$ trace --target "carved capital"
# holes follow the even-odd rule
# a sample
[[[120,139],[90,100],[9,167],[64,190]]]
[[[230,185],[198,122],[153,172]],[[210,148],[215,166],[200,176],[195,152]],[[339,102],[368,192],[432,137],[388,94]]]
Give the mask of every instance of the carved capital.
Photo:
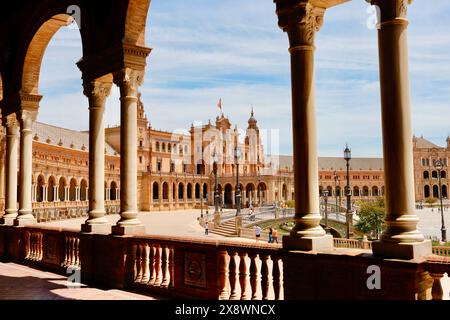
[[[411,4],[414,0],[366,0],[374,5],[378,6],[380,10],[380,23],[392,21],[398,19],[407,19],[407,6]]]
[[[18,130],[19,124],[17,117],[15,113],[13,113],[2,118],[2,125],[6,127],[7,135],[16,135],[18,134]]]
[[[93,80],[83,84],[84,89],[83,94],[90,99],[100,100],[101,101],[105,101],[108,96],[109,96],[111,92],[112,84],[111,82],[107,82],[95,80]]]
[[[145,72],[142,70],[136,70],[128,68],[125,68],[115,73],[114,74],[114,82],[120,89],[123,97],[124,96],[132,95],[137,97],[137,93],[140,86],[143,85]]]
[[[316,7],[307,0],[297,0],[299,1],[283,2],[281,1],[277,2],[277,14],[279,19],[278,22],[280,28],[284,31],[288,33],[290,43],[291,51],[300,46],[314,46],[315,33],[319,31],[323,24],[324,20],[325,8]]]
[[[33,122],[36,121],[37,117],[37,111],[23,110],[22,110],[17,113],[17,117],[20,121],[21,129],[24,130],[31,130]]]

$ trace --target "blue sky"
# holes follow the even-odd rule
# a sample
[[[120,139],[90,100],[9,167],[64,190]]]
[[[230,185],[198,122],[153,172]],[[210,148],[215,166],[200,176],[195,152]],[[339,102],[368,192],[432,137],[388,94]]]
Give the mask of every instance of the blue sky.
[[[289,55],[287,36],[277,26],[275,7],[272,1],[210,0],[153,0],[149,12],[146,38],[147,46],[152,47],[144,84],[141,89],[146,111],[153,127],[157,129],[172,130],[186,129],[194,122],[207,122],[218,115],[217,102],[220,97],[223,101],[223,110],[232,122],[245,130],[252,104],[261,129],[277,133],[279,147],[268,148],[267,153],[292,154],[292,140]],[[349,143],[355,156],[382,156],[380,106],[378,72],[377,31],[367,28],[367,3],[363,0],[354,0],[326,11],[324,25],[316,37],[316,72],[319,156],[341,156],[345,143]],[[450,2],[446,0],[433,0],[433,6],[426,0],[415,0],[409,8],[409,48],[411,91],[414,133],[443,146],[450,130]],[[41,72],[40,93],[44,95],[38,121],[85,131],[88,127],[88,100],[82,95],[81,76],[75,64],[81,57],[80,35],[76,30],[63,29],[57,33],[46,52]],[[116,87],[108,101],[106,117],[107,124],[114,125],[119,123],[119,93]]]

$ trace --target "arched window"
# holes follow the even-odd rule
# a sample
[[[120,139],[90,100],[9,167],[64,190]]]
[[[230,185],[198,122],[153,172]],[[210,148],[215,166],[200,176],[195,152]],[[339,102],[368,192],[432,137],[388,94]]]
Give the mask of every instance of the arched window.
[[[159,152],[160,150],[160,146],[159,142],[156,142],[155,147],[156,151]]]
[[[203,197],[205,200],[208,196],[208,186],[205,182],[205,184],[203,184]]]
[[[178,188],[178,199],[183,199],[184,197],[184,187],[183,183],[179,183]]]
[[[164,200],[168,200],[169,196],[169,186],[167,182],[164,182],[163,185],[163,198]]]
[[[430,187],[429,185],[425,185],[424,188],[424,196],[425,198],[429,198],[430,196]]]
[[[448,196],[448,194],[447,185],[442,185],[442,188],[441,193],[443,198],[447,198]]]
[[[162,152],[166,152],[166,144],[164,143],[162,143]]]
[[[368,197],[369,195],[369,188],[366,186],[364,186],[363,189],[363,194],[362,194],[363,196]]]
[[[195,185],[195,199],[200,199],[201,195],[201,192],[200,185],[201,184],[197,183]]]
[[[153,200],[159,200],[159,186],[158,182],[154,182],[152,188],[152,196]]]
[[[444,171],[441,171],[441,178],[444,179],[446,178],[446,171],[442,170]]]
[[[377,196],[379,195],[379,191],[377,186],[373,186],[372,189],[372,196]]]
[[[437,179],[438,178],[438,174],[437,171],[432,171],[432,177],[433,179]]]
[[[112,181],[110,187],[110,200],[117,200],[118,196],[117,195],[117,183],[114,181]]]
[[[87,186],[87,181],[83,179],[81,182],[80,187],[81,185],[80,192],[80,199],[81,201],[85,201],[89,198],[88,197],[87,191],[88,193]]]
[[[359,187],[355,186],[353,189],[353,196],[360,196]]]
[[[190,183],[188,183],[187,188],[187,197],[188,199],[192,199],[192,184]]]
[[[423,178],[425,179],[429,179],[429,171],[424,171],[423,174]]]
[[[76,199],[76,192],[77,182],[75,178],[73,178],[70,180],[69,197],[69,201],[75,201]]]
[[[37,183],[37,188],[36,201],[39,202],[43,202],[44,200],[45,181],[44,176],[40,175],[38,178]]]
[[[59,180],[58,194],[60,202],[61,201],[65,201],[69,199],[66,199],[66,194],[65,190],[66,186],[66,179],[63,177],[62,176]]]
[[[47,201],[50,202],[54,202],[56,199],[55,191],[56,181],[54,177],[50,177],[49,179],[47,193]]]
[[[168,144],[167,148],[169,149],[167,151],[170,153],[172,149],[171,144]]]
[[[433,197],[435,198],[439,198],[439,187],[436,185],[434,185],[433,188]]]

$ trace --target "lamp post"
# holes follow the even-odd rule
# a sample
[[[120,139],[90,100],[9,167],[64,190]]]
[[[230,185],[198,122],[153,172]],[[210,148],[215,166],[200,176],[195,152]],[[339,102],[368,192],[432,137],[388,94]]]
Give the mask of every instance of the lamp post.
[[[324,190],[326,191],[323,191],[323,195],[325,208],[325,230],[327,234],[329,234],[328,219],[328,212],[327,208],[328,202],[328,190]]]
[[[441,210],[441,238],[442,242],[446,243],[446,231],[444,217],[443,206],[442,191],[441,172],[443,168],[443,162],[439,159],[437,160],[436,160],[434,164],[436,169],[438,170],[439,188],[439,194]]]
[[[236,145],[235,149],[235,153],[236,173],[236,216],[239,216],[241,212],[241,193],[239,181],[239,166],[240,154],[240,150]]]
[[[218,183],[217,176],[218,166],[218,162],[216,154],[215,156],[214,154],[213,171],[215,179],[214,203],[215,209],[215,214],[218,214],[219,210],[218,209],[218,200],[219,196]]]
[[[336,214],[338,211],[338,200],[337,185],[337,181],[339,177],[338,178],[337,171],[334,171],[333,176],[334,174],[334,182],[335,198],[335,206],[336,204],[335,208]]]
[[[347,177],[346,192],[347,202],[346,219],[347,235],[347,239],[350,239],[350,229],[352,221],[351,197],[350,186],[350,180],[349,176],[350,170],[349,162],[351,159],[351,149],[350,149],[347,144],[346,147],[344,151],[344,158],[346,161]]]

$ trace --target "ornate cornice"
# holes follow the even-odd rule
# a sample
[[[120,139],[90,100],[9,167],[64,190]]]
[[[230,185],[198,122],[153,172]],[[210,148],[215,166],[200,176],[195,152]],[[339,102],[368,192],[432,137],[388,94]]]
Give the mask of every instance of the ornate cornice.
[[[277,2],[278,26],[284,31],[288,33],[291,49],[289,50],[294,51],[298,48],[304,48],[304,46],[313,46],[314,44],[315,33],[319,31],[323,24],[324,20],[325,8],[316,7],[306,0],[298,0],[300,1],[289,2],[288,4],[281,2]]]
[[[407,19],[407,6],[411,4],[414,0],[366,0],[373,5],[379,6],[381,16],[380,18],[382,23],[396,20],[397,19]]]

